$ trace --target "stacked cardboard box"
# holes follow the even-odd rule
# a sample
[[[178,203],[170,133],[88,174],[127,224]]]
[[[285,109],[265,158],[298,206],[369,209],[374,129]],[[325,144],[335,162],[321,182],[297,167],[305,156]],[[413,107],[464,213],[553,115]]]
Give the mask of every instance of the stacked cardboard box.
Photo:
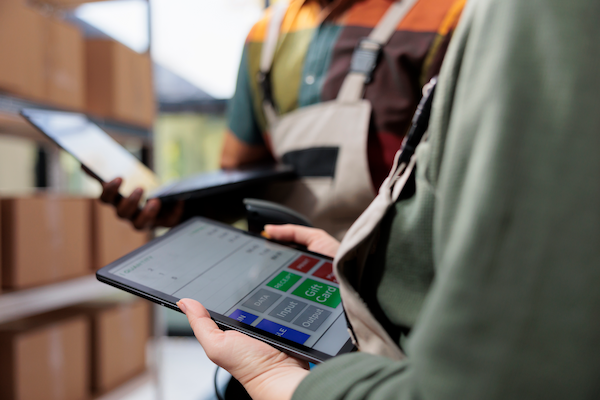
[[[33,100],[43,101],[45,96],[44,67],[44,17],[33,9],[27,7],[18,0],[1,0],[0,5],[0,61],[0,90],[4,91]]]
[[[152,79],[152,65],[149,56],[136,53],[120,43],[111,40],[99,39],[91,39],[86,41],[86,63],[87,110],[91,113],[105,118],[109,118],[144,127],[150,127],[153,123],[155,112],[155,104]]]
[[[72,7],[80,5],[86,3],[96,2],[101,1],[105,1],[103,0],[36,0],[40,3],[43,3],[48,4],[53,6],[66,7]]]
[[[97,394],[105,393],[146,370],[146,347],[150,334],[150,305],[147,301],[138,299],[130,302],[97,302],[86,304],[76,307],[77,310],[87,315],[91,325],[92,351],[92,393]]]
[[[2,208],[2,284],[4,288],[18,289],[51,283],[88,274],[90,270],[91,252],[91,204],[89,199],[65,197],[41,194],[29,197],[5,198],[1,200]]]
[[[0,293],[2,290],[2,270],[3,272],[2,265],[2,247],[1,242],[2,244],[2,206],[0,201]]]
[[[100,117],[112,119],[143,127],[151,127],[155,116],[155,103],[152,79],[152,64],[149,56],[137,53],[116,41],[101,39],[93,39],[85,42],[79,29],[65,22],[44,16],[21,0],[1,0],[0,6],[0,90],[30,100],[74,110],[86,110]],[[76,0],[51,0],[53,5],[67,5],[81,2]]]
[[[84,400],[89,398],[89,365],[90,361],[89,340],[89,320],[82,315],[63,315],[52,313],[0,325],[0,398],[4,400]]]
[[[85,68],[84,41],[79,29],[67,23],[51,18],[46,18],[36,10],[27,6],[23,0],[1,0],[0,5],[0,75],[0,90],[31,100],[82,111],[85,104]]]
[[[45,22],[45,36],[46,40],[45,53],[45,100],[49,103],[65,108],[82,111],[85,106],[85,66],[84,39],[79,29],[72,25],[49,17]]]
[[[98,269],[112,262],[138,248],[148,241],[148,233],[136,231],[130,223],[117,217],[113,206],[107,205],[95,199],[92,208],[93,244],[92,249],[94,269]]]

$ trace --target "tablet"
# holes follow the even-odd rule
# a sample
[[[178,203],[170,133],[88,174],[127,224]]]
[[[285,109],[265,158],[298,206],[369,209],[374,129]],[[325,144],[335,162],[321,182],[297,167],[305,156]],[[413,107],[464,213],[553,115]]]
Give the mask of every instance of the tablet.
[[[72,155],[83,165],[87,168],[102,182],[109,182],[118,177],[123,177],[123,182],[118,192],[123,196],[128,197],[136,188],[140,187],[147,193],[159,188],[159,181],[156,175],[147,167],[83,114],[39,109],[22,109],[21,114],[39,130],[66,151]]]
[[[148,168],[87,117],[83,114],[68,112],[39,109],[26,108],[21,110],[21,115],[36,128],[63,149],[72,155],[94,175],[101,182],[109,182],[118,177],[124,178],[119,191],[120,195],[127,197],[138,187],[143,188],[145,197],[152,198],[156,197],[165,202],[212,197],[219,195],[229,195],[272,182],[288,180],[297,178],[292,166],[278,164],[251,165],[234,170],[221,170],[198,174],[176,181],[161,185],[157,176]]]
[[[205,306],[216,323],[223,329],[235,329],[267,343],[291,355],[316,363],[353,350],[341,301],[339,287],[332,271],[332,260],[325,256],[291,248],[211,220],[195,217],[135,251],[96,272],[99,280],[172,309],[179,311],[176,302],[183,298],[196,299]]]

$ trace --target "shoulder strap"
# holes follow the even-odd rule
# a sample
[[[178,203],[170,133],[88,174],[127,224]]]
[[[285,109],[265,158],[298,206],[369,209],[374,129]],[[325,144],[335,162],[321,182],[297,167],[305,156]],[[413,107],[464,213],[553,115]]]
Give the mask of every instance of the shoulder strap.
[[[383,17],[367,38],[361,39],[353,54],[350,70],[346,77],[338,94],[337,100],[344,102],[354,102],[361,98],[363,94],[364,85],[370,81],[373,72],[377,64],[378,58],[383,47],[388,42],[395,31],[397,26],[412,8],[418,0],[398,0],[391,5]]]
[[[262,102],[264,112],[267,120],[268,126],[272,126],[276,121],[277,115],[275,111],[271,84],[270,73],[282,23],[288,7],[288,1],[282,0],[273,6],[272,13],[263,44],[261,54],[259,69],[258,83],[262,90],[263,99]]]
[[[270,71],[272,64],[282,23],[288,7],[288,2],[284,0],[277,2],[273,7],[272,13],[263,44],[260,61],[260,71],[266,74]]]

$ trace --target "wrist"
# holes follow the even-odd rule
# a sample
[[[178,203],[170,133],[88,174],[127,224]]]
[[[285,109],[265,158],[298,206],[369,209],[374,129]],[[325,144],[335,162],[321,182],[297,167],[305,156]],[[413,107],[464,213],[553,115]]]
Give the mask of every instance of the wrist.
[[[291,400],[293,394],[302,380],[308,375],[310,371],[299,366],[276,368],[268,372],[262,374],[247,382],[240,380],[253,400]]]

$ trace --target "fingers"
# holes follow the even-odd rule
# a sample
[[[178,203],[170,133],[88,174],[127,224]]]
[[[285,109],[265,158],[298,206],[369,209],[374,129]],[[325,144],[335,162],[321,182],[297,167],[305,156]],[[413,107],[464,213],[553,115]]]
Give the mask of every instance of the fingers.
[[[129,197],[122,199],[117,206],[117,215],[122,218],[131,219],[138,210],[138,205],[144,191],[140,188],[136,188]]]
[[[178,201],[175,205],[172,210],[169,211],[167,215],[162,216],[157,220],[157,224],[163,226],[168,227],[172,227],[178,224],[183,216],[184,208],[184,201]]]
[[[156,218],[160,211],[161,207],[161,201],[158,199],[149,199],[139,214],[132,221],[135,228],[140,230],[145,229],[149,229],[155,226]]]
[[[265,225],[265,230],[268,235],[275,240],[287,242],[292,242],[307,246],[309,245],[311,241],[315,239],[315,236],[320,235],[323,231],[319,229],[289,224],[284,225]]]
[[[116,198],[119,193],[119,188],[122,183],[122,178],[116,178],[110,182],[102,184],[103,188],[103,191],[100,197],[100,200],[105,203],[114,204]]]
[[[177,304],[180,309],[185,313],[196,337],[205,350],[209,358],[214,361],[215,354],[211,350],[217,345],[224,332],[220,330],[214,321],[210,318],[210,314],[208,312],[198,301],[190,299],[182,299]]]
[[[291,399],[293,392],[300,382],[308,373],[308,366],[306,362],[299,361],[260,341],[233,330],[221,331],[213,320],[212,321],[208,312],[199,302],[191,299],[182,299],[176,304],[185,313],[196,337],[211,361],[227,370],[242,383],[252,398],[260,398],[269,400]]]
[[[287,242],[294,242],[306,246],[311,251],[332,257],[335,257],[340,245],[338,241],[323,230],[320,229],[294,225],[265,225],[265,232],[268,236],[276,240]]]

